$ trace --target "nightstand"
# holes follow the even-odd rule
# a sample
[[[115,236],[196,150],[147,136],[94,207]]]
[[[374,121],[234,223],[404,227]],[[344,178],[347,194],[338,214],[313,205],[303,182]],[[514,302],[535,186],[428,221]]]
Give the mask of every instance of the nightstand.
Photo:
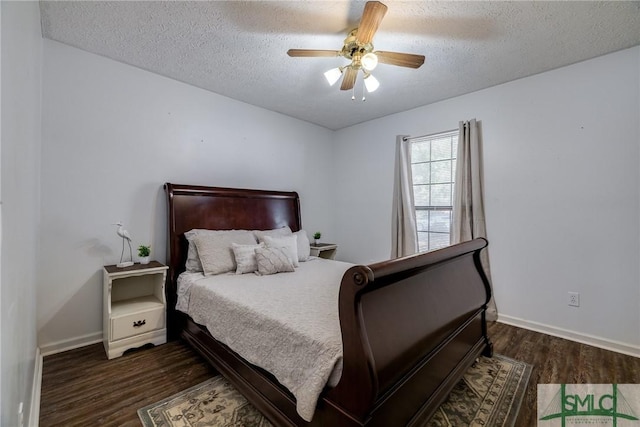
[[[310,252],[311,256],[316,256],[321,258],[330,259],[335,259],[336,254],[337,250],[337,245],[329,243],[320,243],[316,244],[310,244]]]
[[[152,261],[148,264],[135,264],[129,267],[119,268],[114,265],[104,266],[103,271],[103,341],[108,360],[120,356],[128,349],[139,347],[146,344],[160,345],[166,342],[166,303],[164,289],[168,267],[156,261]]]

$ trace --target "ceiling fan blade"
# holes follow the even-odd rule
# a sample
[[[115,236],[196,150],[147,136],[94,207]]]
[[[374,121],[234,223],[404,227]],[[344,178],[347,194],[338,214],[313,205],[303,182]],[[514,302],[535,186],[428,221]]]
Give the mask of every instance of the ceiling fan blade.
[[[340,90],[349,90],[353,88],[354,87],[357,76],[357,70],[353,68],[349,67],[347,67],[344,72],[344,74]]]
[[[374,35],[387,11],[387,6],[380,2],[376,1],[370,1],[366,3],[360,23],[357,32],[357,41],[362,44],[370,43],[373,39]]]
[[[399,66],[417,69],[424,63],[425,57],[422,55],[394,52],[385,52],[377,51],[373,53],[377,55],[379,63],[381,63]]]
[[[292,57],[337,57],[340,53],[339,51],[331,50],[324,50],[302,49],[289,49],[287,52],[288,55]]]

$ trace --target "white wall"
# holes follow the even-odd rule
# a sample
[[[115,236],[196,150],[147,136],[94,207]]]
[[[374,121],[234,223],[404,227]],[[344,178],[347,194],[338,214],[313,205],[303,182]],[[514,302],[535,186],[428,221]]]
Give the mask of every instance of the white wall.
[[[639,174],[640,116],[640,46],[591,60],[341,130],[335,134],[334,186],[335,226],[342,259],[358,262],[370,262],[388,258],[390,251],[390,225],[395,135],[402,134],[417,136],[457,128],[459,120],[475,118],[483,122],[486,192],[486,212],[494,288],[499,311],[503,317],[541,324],[619,343],[640,355],[640,274],[638,264],[640,257],[640,178]],[[577,308],[567,306],[567,291],[581,293],[581,306]]]
[[[1,335],[0,370],[2,404],[0,426],[19,426],[18,407],[22,401],[25,426],[28,421],[36,352],[36,327],[34,314],[36,310],[36,268],[38,264],[39,170],[39,158],[41,138],[41,91],[42,45],[39,7],[38,2],[12,2],[2,1],[0,5],[1,13],[1,144],[1,193],[2,197],[0,315]]]
[[[44,40],[41,261],[39,265],[38,314],[39,342],[44,351],[102,337],[102,265],[119,262],[121,241],[111,223],[121,220],[132,235],[134,245],[152,243],[152,257],[164,262],[166,249],[166,212],[163,182],[299,191],[301,198],[303,225],[310,233],[317,229],[325,232],[327,239],[334,237],[331,229],[330,188],[326,182],[332,159],[332,131],[230,99],[52,41]]]

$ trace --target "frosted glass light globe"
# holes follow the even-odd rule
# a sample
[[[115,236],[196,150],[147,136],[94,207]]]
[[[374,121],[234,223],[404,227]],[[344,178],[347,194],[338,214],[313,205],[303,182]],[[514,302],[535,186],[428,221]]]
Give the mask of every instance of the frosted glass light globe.
[[[371,52],[366,54],[361,58],[361,64],[364,69],[368,71],[371,71],[375,69],[378,64],[378,56]]]

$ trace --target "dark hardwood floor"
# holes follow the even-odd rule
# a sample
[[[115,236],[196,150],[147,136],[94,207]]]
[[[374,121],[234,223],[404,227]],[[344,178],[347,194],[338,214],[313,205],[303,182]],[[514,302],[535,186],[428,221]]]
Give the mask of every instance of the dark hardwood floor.
[[[536,426],[537,404],[537,384],[578,384],[582,383],[603,384],[616,383],[620,384],[640,383],[640,358],[629,356],[523,329],[495,322],[489,329],[489,334],[494,344],[494,352],[531,364],[533,368],[526,393],[521,406],[516,426]]]
[[[186,345],[177,340],[154,348],[142,349],[108,361],[101,343],[50,356],[44,357],[41,399],[40,426],[141,426],[136,410],[199,383],[214,375],[215,371]],[[533,365],[533,370],[516,425],[516,427],[536,426],[536,384],[565,383],[640,383],[640,359],[498,323],[490,326],[489,331],[495,352]]]
[[[44,357],[41,393],[40,427],[52,426],[142,426],[137,414],[137,409],[147,406],[199,383],[215,375],[215,371],[189,347],[180,341],[173,341],[160,346],[138,350],[108,361],[102,343]]]

